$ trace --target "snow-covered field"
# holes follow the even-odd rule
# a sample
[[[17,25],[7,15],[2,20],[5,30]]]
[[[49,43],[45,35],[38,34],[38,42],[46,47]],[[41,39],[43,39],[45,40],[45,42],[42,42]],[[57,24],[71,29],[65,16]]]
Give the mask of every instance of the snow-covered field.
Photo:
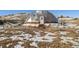
[[[52,28],[48,27],[50,28],[42,29],[38,28],[34,28],[22,30],[17,30],[13,31],[14,32],[14,34],[12,34],[12,31],[8,31],[7,33],[6,31],[0,32],[1,36],[0,34],[0,47],[3,48],[79,48],[79,30],[78,29],[76,30],[73,29],[61,30],[54,29],[52,26]],[[15,33],[16,32],[20,33],[19,34],[15,34]]]

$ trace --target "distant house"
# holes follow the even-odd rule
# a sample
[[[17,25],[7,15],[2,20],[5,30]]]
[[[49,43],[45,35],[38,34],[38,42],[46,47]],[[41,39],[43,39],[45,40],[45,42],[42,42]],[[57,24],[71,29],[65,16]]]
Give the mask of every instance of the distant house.
[[[47,26],[51,24],[52,23],[58,23],[58,21],[56,17],[51,13],[48,11],[46,11],[42,10],[44,11],[40,10],[39,11],[35,11],[31,13],[29,18],[27,19],[26,20],[24,24],[22,25],[25,26],[34,26],[38,27],[40,25],[46,25]]]

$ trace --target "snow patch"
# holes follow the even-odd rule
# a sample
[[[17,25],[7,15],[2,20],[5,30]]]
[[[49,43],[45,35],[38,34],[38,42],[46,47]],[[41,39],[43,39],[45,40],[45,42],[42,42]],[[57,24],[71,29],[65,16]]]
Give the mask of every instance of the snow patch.
[[[35,42],[33,42],[29,45],[31,46],[38,47],[37,43]]]
[[[22,44],[21,45],[25,43],[23,42],[18,42],[18,44]]]
[[[68,35],[66,34],[70,32],[60,31],[60,35]]]
[[[25,48],[19,44],[18,44],[13,47],[15,48]]]

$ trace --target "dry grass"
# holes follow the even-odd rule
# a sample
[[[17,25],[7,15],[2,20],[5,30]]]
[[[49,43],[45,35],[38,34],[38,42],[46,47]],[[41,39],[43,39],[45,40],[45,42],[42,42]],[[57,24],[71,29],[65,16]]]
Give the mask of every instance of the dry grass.
[[[51,48],[71,48],[73,44],[69,42],[67,43],[63,43],[62,44],[61,39],[57,39],[53,41],[50,45]]]
[[[57,37],[54,41],[50,43],[44,42],[38,42],[38,47],[41,48],[72,48],[73,44],[70,42],[64,43],[60,41],[63,39],[60,39],[61,34],[60,36],[59,31],[59,30],[55,28],[54,30],[53,26],[51,29],[50,27],[44,28],[40,27],[42,28],[37,27],[39,28],[33,27],[29,27],[27,28],[22,30],[18,30],[12,29],[5,30],[5,32],[0,32],[0,34],[5,34],[5,36],[11,36],[17,34],[21,34],[23,32],[28,33],[34,35],[35,35],[34,31],[39,32],[40,32],[41,36],[43,36],[47,33],[44,32],[49,32],[57,34],[54,36]],[[11,40],[10,38],[5,40],[0,41],[0,46],[2,46],[2,48],[14,48],[15,45],[19,43],[17,42],[25,42],[20,46],[23,46],[25,48],[37,48],[33,46],[30,46],[30,43],[34,42],[32,41],[26,40],[20,41],[22,40]],[[74,29],[67,29],[63,30],[60,31],[64,31],[69,32],[67,35],[67,36],[72,37],[74,38],[73,41],[77,41],[75,39],[77,36],[78,38],[79,34],[76,33]],[[7,45],[8,45],[8,46],[7,47]]]

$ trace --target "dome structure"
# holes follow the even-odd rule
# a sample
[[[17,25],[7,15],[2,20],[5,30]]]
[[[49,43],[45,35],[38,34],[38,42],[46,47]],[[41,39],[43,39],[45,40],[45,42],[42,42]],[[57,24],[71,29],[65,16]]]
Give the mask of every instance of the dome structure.
[[[32,19],[35,20],[40,21],[40,17],[43,16],[44,18],[44,22],[47,23],[57,23],[58,21],[58,20],[53,14],[48,11],[44,10],[36,10],[38,11],[34,11],[32,14]]]
[[[51,24],[52,23],[58,23],[58,19],[51,13],[49,11],[43,10],[38,10],[36,11],[32,11],[34,12],[30,13],[30,15],[28,19],[26,19],[25,24],[24,22],[23,26],[34,26],[38,27],[39,25],[43,25],[47,24],[47,26]]]

